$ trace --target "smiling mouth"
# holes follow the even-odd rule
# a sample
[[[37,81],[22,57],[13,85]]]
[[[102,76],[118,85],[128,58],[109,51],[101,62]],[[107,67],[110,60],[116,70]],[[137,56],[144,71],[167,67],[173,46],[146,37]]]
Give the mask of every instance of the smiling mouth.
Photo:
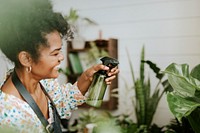
[[[57,65],[55,68],[57,70],[59,70],[61,67],[61,65]]]

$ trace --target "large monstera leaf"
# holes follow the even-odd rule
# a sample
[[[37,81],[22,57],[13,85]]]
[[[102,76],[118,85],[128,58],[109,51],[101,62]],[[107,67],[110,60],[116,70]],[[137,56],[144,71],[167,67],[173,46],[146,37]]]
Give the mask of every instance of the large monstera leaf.
[[[179,65],[174,63],[167,67],[165,71],[168,75],[168,78],[169,82],[172,86],[175,92],[176,92],[180,95],[184,97],[193,97],[195,94],[196,90],[200,90],[200,82],[196,79],[192,77],[189,73],[189,66],[186,64]]]
[[[196,115],[196,118],[194,114],[194,113],[198,113],[199,114],[200,112],[196,112],[199,110],[200,104],[200,80],[199,82],[200,65],[196,66],[189,74],[189,65],[185,64],[180,65],[173,63],[167,67],[165,71],[168,75],[168,80],[172,87],[173,87],[173,91],[168,93],[167,95],[167,99],[169,107],[171,111],[178,120],[181,121],[182,117],[184,117],[188,118],[194,130],[198,132],[200,128],[197,124],[200,115]]]

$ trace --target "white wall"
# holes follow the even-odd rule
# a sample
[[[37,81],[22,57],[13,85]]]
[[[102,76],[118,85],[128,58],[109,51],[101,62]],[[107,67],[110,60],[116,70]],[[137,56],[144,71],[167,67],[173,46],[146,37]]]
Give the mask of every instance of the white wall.
[[[2,52],[0,49],[0,65],[1,63],[0,72],[0,83],[1,83],[5,80],[6,76],[6,72],[11,69],[13,68],[13,64],[8,60]]]
[[[146,58],[154,62],[163,70],[172,62],[181,63],[187,63],[192,67],[199,63],[200,53],[200,0],[116,0],[103,0],[99,1],[89,0],[53,0],[54,9],[61,12],[65,15],[68,14],[70,8],[77,9],[80,16],[87,17],[96,21],[99,25],[95,27],[89,28],[84,32],[84,38],[91,40],[98,38],[98,30],[103,30],[103,38],[107,39],[113,37],[119,39],[119,46],[118,53],[119,51],[120,71],[119,85],[120,91],[119,112],[124,113],[131,109],[124,105],[123,101],[127,101],[125,96],[124,83],[122,77],[126,79],[126,81],[132,84],[130,72],[128,65],[126,50],[124,49],[128,48],[133,62],[135,71],[139,70],[139,63],[140,53],[142,45],[145,45],[146,53]],[[165,96],[164,96],[161,101],[155,116],[154,122],[160,125],[167,124],[172,117],[173,117],[168,108]],[[155,78],[151,74],[152,80]]]

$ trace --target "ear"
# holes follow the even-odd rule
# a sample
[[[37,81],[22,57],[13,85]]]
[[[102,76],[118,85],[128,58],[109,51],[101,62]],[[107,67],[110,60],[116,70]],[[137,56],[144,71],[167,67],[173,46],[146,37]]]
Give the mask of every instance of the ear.
[[[19,62],[20,62],[22,66],[29,67],[31,66],[32,59],[29,53],[24,51],[21,51],[18,55]]]

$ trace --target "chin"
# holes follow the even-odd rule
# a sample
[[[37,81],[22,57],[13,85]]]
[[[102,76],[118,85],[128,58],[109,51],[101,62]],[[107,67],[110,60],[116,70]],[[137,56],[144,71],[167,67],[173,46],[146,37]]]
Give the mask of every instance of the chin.
[[[59,74],[58,71],[57,73],[54,73],[47,76],[47,78],[55,78],[53,79],[58,78]]]
[[[58,75],[53,75],[50,77],[55,79],[56,77],[57,79],[59,75],[57,74]]]

